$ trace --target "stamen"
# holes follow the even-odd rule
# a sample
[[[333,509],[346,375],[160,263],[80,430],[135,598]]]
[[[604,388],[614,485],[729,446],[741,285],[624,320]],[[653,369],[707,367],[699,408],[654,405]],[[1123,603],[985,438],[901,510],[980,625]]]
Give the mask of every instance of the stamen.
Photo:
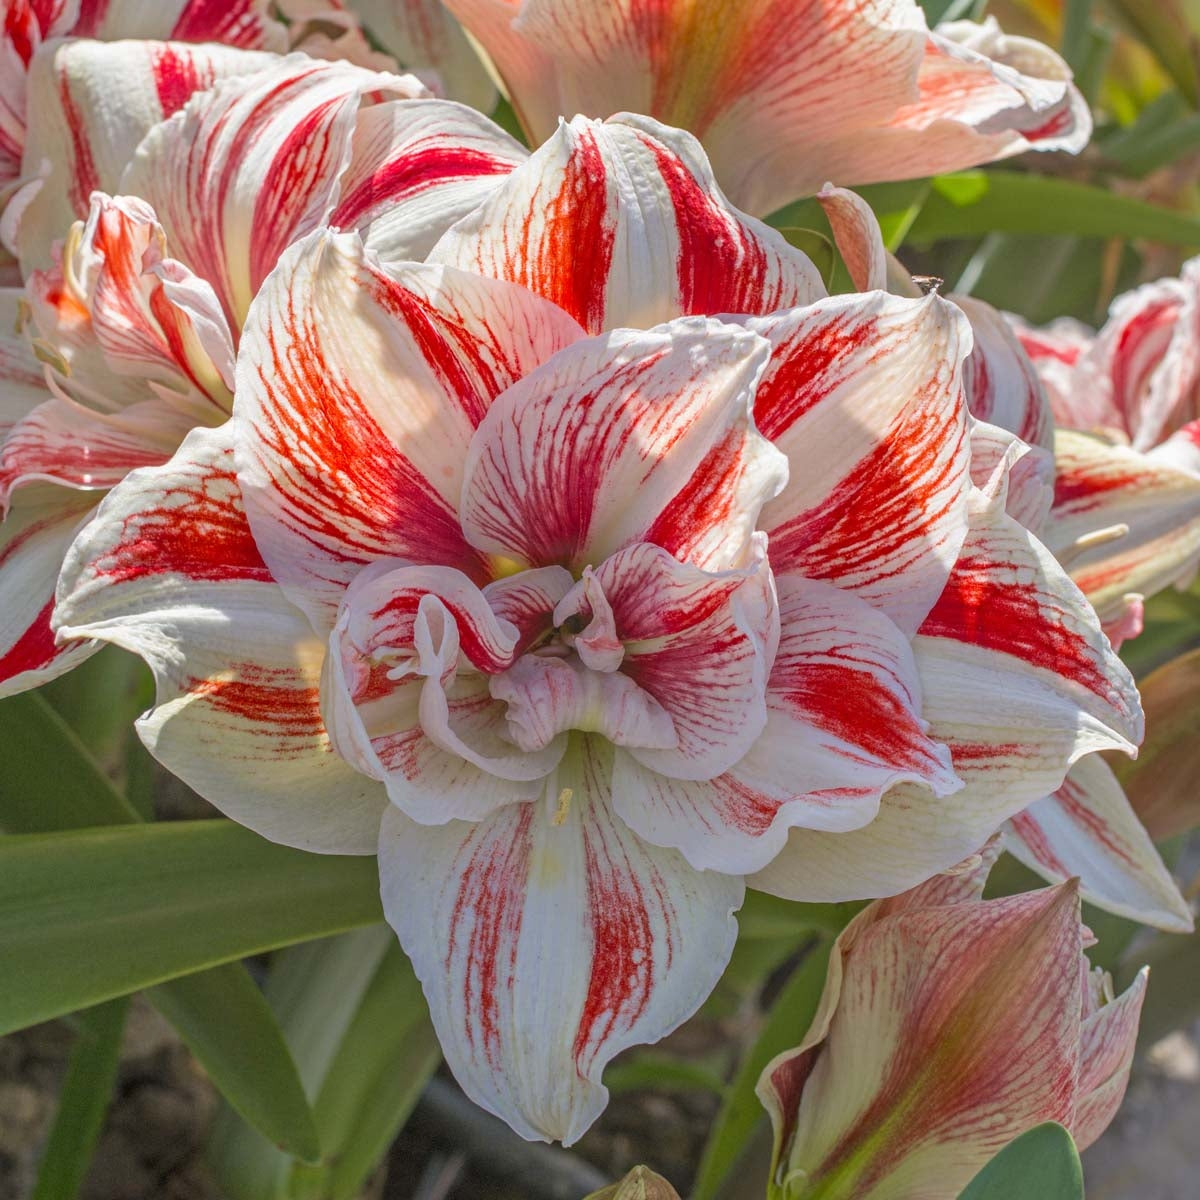
[[[568,786],[562,789],[558,798],[557,808],[552,820],[553,826],[561,826],[565,821],[568,815],[573,795],[573,789]]]

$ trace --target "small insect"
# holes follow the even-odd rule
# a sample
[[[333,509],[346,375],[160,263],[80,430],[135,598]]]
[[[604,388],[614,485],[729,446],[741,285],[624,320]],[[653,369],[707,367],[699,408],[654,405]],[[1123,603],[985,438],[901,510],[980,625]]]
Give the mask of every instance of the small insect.
[[[943,279],[935,276],[921,275],[913,275],[912,280],[920,289],[923,295],[927,295],[931,293],[937,293],[944,283]]]

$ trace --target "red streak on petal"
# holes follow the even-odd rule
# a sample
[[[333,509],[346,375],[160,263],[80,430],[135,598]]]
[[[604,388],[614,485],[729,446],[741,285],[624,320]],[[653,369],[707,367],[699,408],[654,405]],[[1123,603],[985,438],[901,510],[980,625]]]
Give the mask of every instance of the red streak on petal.
[[[213,81],[213,73],[205,63],[204,68],[193,55],[179,53],[172,46],[166,45],[156,50],[152,66],[156,91],[165,119],[183,107],[194,93],[210,87]]]
[[[28,671],[46,667],[61,651],[56,645],[50,622],[54,607],[54,599],[50,598],[27,629],[0,659],[0,680],[7,680]]]
[[[233,664],[236,678],[192,678],[187,691],[194,696],[204,698],[214,709],[253,724],[273,727],[270,735],[297,738],[309,743],[315,738],[325,738],[325,727],[320,711],[320,692],[318,687],[297,686],[297,674],[284,670],[269,670],[253,663]],[[311,753],[311,745],[290,750],[282,743],[278,745],[277,757]]]
[[[71,94],[68,79],[62,78],[59,82],[60,100],[72,147],[73,167],[68,171],[70,200],[77,214],[82,217],[86,215],[91,193],[100,187],[99,176],[86,135],[84,121]]]

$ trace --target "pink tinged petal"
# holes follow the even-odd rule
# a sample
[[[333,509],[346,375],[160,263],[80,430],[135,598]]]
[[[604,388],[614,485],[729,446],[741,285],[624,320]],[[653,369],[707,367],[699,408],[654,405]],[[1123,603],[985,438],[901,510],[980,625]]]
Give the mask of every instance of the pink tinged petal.
[[[762,313],[809,302],[825,293],[816,266],[775,231],[732,208],[717,187],[701,147],[690,135],[639,117],[624,115],[603,123],[578,118],[560,128],[477,209],[444,236],[429,259],[519,283],[562,307],[593,333],[621,326],[645,328],[681,315],[728,313]]]
[[[325,222],[337,199],[340,178],[350,162],[357,111],[372,97],[414,97],[423,91],[415,79],[362,70],[344,63],[327,63],[301,57],[284,60],[272,69],[220,82],[188,103],[180,113],[148,134],[122,179],[122,189],[143,197],[156,209],[175,254],[215,286],[232,325],[239,325],[262,282],[289,245]]]
[[[972,326],[973,348],[963,367],[963,381],[968,409],[974,417],[1009,431],[1030,445],[1049,450],[1053,444],[1054,423],[1048,399],[1032,362],[1003,316],[990,305],[968,296],[952,296],[952,300],[967,316]]]
[[[548,739],[538,746],[512,745],[502,706],[489,698],[487,678],[511,667],[520,638],[519,628],[494,614],[485,595],[463,574],[447,567],[393,566],[382,562],[364,572],[349,589],[330,637],[324,700],[325,717],[338,751],[361,771],[386,783],[391,800],[416,820],[432,824],[455,819],[481,820],[499,806],[539,794],[539,782],[555,768],[566,747],[565,739]]]
[[[1031,327],[1014,314],[1006,313],[1005,317],[1037,370],[1050,402],[1055,422],[1059,425],[1079,429],[1087,429],[1099,425],[1120,426],[1112,417],[1109,390],[1091,387],[1081,389],[1074,386],[1075,367],[1095,339],[1095,331],[1072,318],[1059,318],[1046,327]]]
[[[675,321],[646,332],[622,330],[580,342],[516,383],[490,409],[475,435],[466,464],[462,506],[463,530],[477,550],[523,563],[584,566],[597,563],[628,543],[647,540],[702,566],[741,564],[763,500],[777,493],[784,480],[782,459],[754,429],[749,410],[754,387],[767,359],[767,342],[734,326],[696,318]]]
[[[1081,1031],[1079,1088],[1074,1117],[1068,1124],[1076,1143],[1082,1151],[1092,1144],[1108,1126],[1118,1110],[1124,1096],[1135,1049],[1140,1015],[1148,980],[1148,968],[1143,968],[1122,995],[1104,1004],[1096,1011],[1085,1015]]]
[[[677,738],[664,745],[628,742],[630,755],[648,769],[673,778],[695,780],[716,778],[741,758],[764,729],[767,717],[764,690],[780,628],[763,536],[757,535],[747,567],[713,574],[677,560],[661,548],[644,543],[616,553],[598,568],[597,576],[612,606],[615,625],[626,651],[621,671],[670,715]],[[633,821],[622,809],[626,797],[618,796],[615,803],[625,819]]]
[[[1106,621],[1119,616],[1130,592],[1150,597],[1172,583],[1189,580],[1200,558],[1200,477],[1163,462],[1158,454],[1148,455],[1083,434],[1060,429],[1055,442],[1056,462],[1055,503],[1043,533],[1047,545],[1067,564],[1075,581]],[[1123,536],[1100,535],[1106,529]]]
[[[877,815],[881,794],[901,780],[920,781],[944,796],[960,788],[947,748],[931,739],[920,716],[920,686],[908,641],[886,617],[857,598],[825,584],[788,575],[777,578],[782,634],[767,688],[768,719],[764,731],[747,752],[726,774],[705,783],[687,783],[647,771],[625,756],[617,757],[614,779],[615,804],[622,817],[647,840],[680,849],[694,867],[740,873],[763,869],[781,851],[792,827],[837,831],[863,827]]]
[[[383,46],[408,70],[415,71],[423,77],[432,72],[436,78],[437,92],[481,112],[493,111],[496,100],[496,88],[478,54],[459,25],[439,0],[405,0],[404,4],[389,0],[356,0],[354,7],[377,42]]]
[[[1099,755],[1089,755],[1075,764],[1057,792],[1037,802],[1011,818],[1007,846],[1015,856],[1053,883],[1077,875],[1082,896],[1105,910],[1173,932],[1188,932],[1194,927],[1191,911],[1108,765]]]
[[[575,587],[575,580],[564,567],[550,566],[503,577],[487,585],[482,591],[496,617],[513,624],[518,630],[517,654],[523,654],[534,643],[560,623],[555,617],[556,608]]]
[[[853,192],[827,183],[816,196],[831,226],[837,247],[857,291],[888,290],[888,258],[878,221],[869,205]]]
[[[61,638],[94,637],[140,654],[156,673],[156,707],[137,724],[140,736],[160,762],[228,815],[274,841],[323,853],[372,853],[385,798],[383,789],[348,766],[334,751],[321,717],[319,685],[324,645],[275,584],[256,549],[240,502],[226,428],[192,433],[173,460],[162,467],[136,472],[111,494],[72,547],[63,570],[56,621]]]
[[[645,844],[612,813],[606,755],[591,741],[567,757],[544,801],[508,806],[481,823],[420,827],[393,808],[385,818],[380,843],[380,868],[385,911],[421,979],[443,1050],[467,1095],[529,1139],[576,1141],[608,1101],[600,1073],[614,1054],[630,1046],[658,1040],[692,1014],[714,986],[732,950],[737,930],[732,914],[743,898],[741,880],[692,870],[677,853]]]
[[[1079,1075],[1079,964],[1082,945],[1077,896],[1070,885],[998,900],[911,909],[886,916],[862,929],[842,954],[840,986],[825,1039],[814,1046],[811,1039],[769,1064],[759,1087],[766,1093],[797,1055],[811,1059],[775,1178],[807,1181],[810,1186],[837,1180],[842,1191],[865,1200],[897,1200],[909,1196],[953,1197],[994,1153],[1024,1130],[1045,1120],[1071,1121]],[[786,1099],[794,1104],[796,1087],[784,1088]]]
[[[451,0],[450,6],[493,58],[524,120],[538,138],[550,135],[556,114],[580,112],[601,116],[622,109],[647,113],[666,123],[694,130],[709,150],[723,185],[740,206],[762,214],[819,187],[825,178],[840,176],[827,168],[827,152],[855,129],[884,121],[896,107],[913,97],[924,37],[924,21],[915,5],[884,0],[850,8],[823,0],[756,0],[705,6],[632,0],[598,10],[589,4],[484,0]]]
[[[793,570],[852,591],[888,614],[906,634],[915,631],[943,588],[965,535],[969,452],[959,369],[969,344],[968,324],[957,309],[934,296],[912,301],[876,293],[829,298],[806,308],[746,322],[748,328],[769,338],[774,353],[757,391],[754,414],[759,429],[787,455],[792,467],[788,489],[765,509],[759,524],[769,532],[774,570]]]
[[[249,517],[264,555],[284,589],[317,623],[328,629],[345,586],[369,561],[394,558],[458,568],[483,583],[491,568],[462,537],[458,512],[467,449],[475,427],[496,395],[581,333],[563,313],[517,287],[436,266],[381,267],[366,254],[357,236],[318,233],[288,252],[259,295],[243,331],[238,364],[237,457]]]
[[[443,233],[482,202],[510,172],[529,158],[526,150],[485,116],[461,105],[437,100],[423,99],[378,104],[359,112],[353,136],[352,155],[341,182],[338,201],[328,218],[329,225],[343,229],[360,229],[367,247],[377,253],[384,262],[423,261]]]
[[[164,3],[146,0],[84,0],[78,21],[73,30],[76,35],[109,41],[120,38],[165,38],[193,42],[215,42],[247,49],[283,50],[286,46],[286,33],[283,27],[268,16],[269,6],[261,0],[168,0]]]
[[[553,611],[553,623],[555,627],[569,626],[561,635],[563,644],[573,649],[585,666],[596,672],[615,672],[624,658],[625,649],[617,635],[614,615],[600,578],[590,566],[584,569],[583,576],[559,602]],[[572,633],[569,624],[573,619],[584,623],[577,633]]]
[[[222,46],[143,41],[94,42],[68,41],[49,46],[35,58],[29,76],[29,123],[23,170],[31,182],[15,197],[4,217],[3,238],[26,267],[49,267],[51,243],[65,235],[73,220],[85,215],[92,190],[117,192],[123,171],[146,133],[185,104],[192,93],[206,89],[223,76],[254,72],[278,60],[271,55]]]
[[[73,668],[97,650],[98,644],[86,641],[57,646],[51,626],[55,587],[63,558],[78,528],[92,512],[92,500],[69,493],[49,493],[43,489],[38,496],[13,507],[0,525],[0,696],[15,694],[41,685]]]

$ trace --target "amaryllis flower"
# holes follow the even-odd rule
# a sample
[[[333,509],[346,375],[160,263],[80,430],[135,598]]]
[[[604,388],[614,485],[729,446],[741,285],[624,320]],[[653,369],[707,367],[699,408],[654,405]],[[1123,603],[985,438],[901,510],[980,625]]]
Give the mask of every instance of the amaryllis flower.
[[[1180,277],[1154,281],[1116,299],[1104,326],[1096,335],[1075,323],[1036,330],[1017,323],[1017,332],[1045,380],[1060,431],[1056,441],[1057,488],[1045,538],[1069,564],[1073,576],[1106,620],[1134,635],[1140,628],[1140,600],[1174,583],[1187,584],[1200,561],[1200,258],[1186,263]]]
[[[1193,927],[1191,910],[1117,780],[1102,758],[1091,754],[1074,763],[1060,788],[1014,815],[1006,830],[1006,848],[1052,883],[1078,877],[1082,897],[1110,911],[1169,930],[1185,932]],[[1045,537],[1055,485],[1054,434],[1051,403],[1028,354],[1002,315],[986,303],[966,296],[950,297],[971,322],[974,344],[962,371],[966,403],[975,420],[972,426],[972,478],[983,488],[997,468],[1007,473],[1005,507],[1008,514],[1039,537]],[[920,294],[898,263],[886,253],[877,221],[868,206],[850,191],[826,186],[818,195],[853,281],[860,287],[884,287],[906,294]],[[1102,626],[1115,647],[1124,633],[1119,615]]]
[[[253,302],[241,339],[234,420],[191,435],[170,464],[135,473],[109,496],[65,563],[56,619],[60,636],[108,639],[144,655],[157,674],[159,706],[140,725],[156,756],[234,817],[275,840],[320,851],[378,853],[385,910],[421,978],[446,1056],[469,1094],[526,1136],[576,1139],[604,1107],[603,1065],[623,1047],[657,1039],[692,1013],[722,973],[745,884],[812,901],[892,894],[959,860],[1014,812],[1059,785],[1071,759],[1106,746],[1130,750],[1141,734],[1136,692],[1084,600],[1045,550],[1004,511],[1005,466],[974,488],[961,377],[969,327],[940,297],[822,296],[811,263],[768,228],[728,207],[694,138],[644,119],[570,123],[443,236],[424,263],[381,263],[357,235],[318,231],[286,253]]]
[[[1114,1000],[1111,979],[1082,956],[1091,936],[1081,922],[1074,883],[994,900],[982,901],[984,881],[999,847],[991,845],[973,863],[863,911],[838,937],[817,1016],[801,1044],[777,1057],[764,1070],[758,1089],[775,1129],[774,1183],[794,1200],[953,1200],[988,1159],[1019,1134],[1046,1120],[1063,1123],[1082,1149],[1099,1137],[1117,1111],[1127,1084],[1147,976],[1145,970]]]
[[[738,206],[764,214],[819,188],[827,178],[845,184],[904,179],[976,165],[1031,149],[1080,150],[1090,137],[1091,118],[1063,60],[1041,43],[1004,35],[994,23],[950,22],[930,32],[916,0],[803,0],[753,0],[733,8],[690,0],[629,0],[600,6],[575,0],[447,0],[447,6],[489,53],[527,130],[538,140],[550,136],[558,119],[580,113],[601,118],[622,110],[641,112],[695,133],[706,146],[721,184]]]
[[[126,197],[93,192],[86,221],[72,227],[53,268],[31,273],[26,290],[32,348],[42,361],[43,388],[33,389],[29,357],[3,374],[22,389],[9,395],[8,427],[0,444],[0,499],[9,515],[0,529],[0,590],[7,620],[0,634],[0,692],[22,690],[66,669],[87,650],[80,644],[55,650],[48,617],[62,552],[101,494],[132,469],[168,459],[192,427],[221,424],[231,411],[234,355],[241,325],[253,294],[289,243],[327,219],[364,231],[368,245],[405,259],[418,256],[501,175],[525,157],[520,147],[486,119],[456,103],[407,98],[424,94],[416,80],[316,60],[254,55],[271,65],[220,82],[148,132],[121,174]],[[100,48],[115,62],[131,43]]]

